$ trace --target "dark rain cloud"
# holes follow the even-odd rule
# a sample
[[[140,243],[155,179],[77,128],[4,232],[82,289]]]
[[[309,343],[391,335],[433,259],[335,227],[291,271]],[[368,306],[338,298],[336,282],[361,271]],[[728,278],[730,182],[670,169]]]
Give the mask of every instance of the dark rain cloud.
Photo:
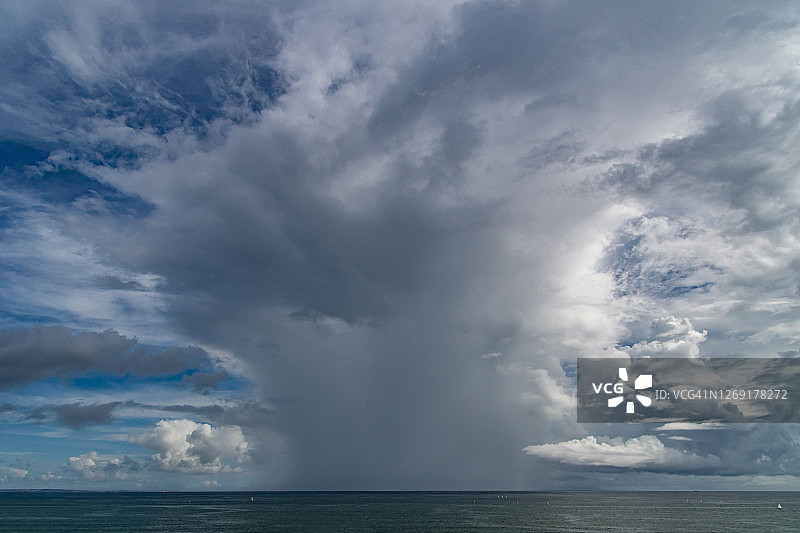
[[[62,326],[36,326],[31,328],[0,331],[0,363],[4,367],[0,379],[0,388],[9,389],[52,378],[66,378],[98,373],[119,376],[129,374],[136,377],[165,376],[183,373],[192,369],[205,369],[204,383],[200,386],[207,390],[219,383],[213,376],[220,372],[220,380],[226,372],[220,368],[218,359],[199,347],[173,347],[162,350],[157,350],[140,345],[137,341],[110,330],[101,333],[87,332],[74,333]],[[200,378],[193,380],[199,385]],[[190,375],[189,384],[193,383]]]
[[[122,402],[117,402],[86,404],[79,402],[69,404],[44,406],[22,411],[22,420],[42,422],[51,420],[63,425],[78,429],[97,424],[102,425],[108,424],[114,421],[112,413]]]
[[[38,170],[76,168],[147,206],[138,217],[121,217],[87,198],[60,207],[61,235],[92,242],[92,260],[132,274],[91,274],[94,290],[141,292],[135,274],[152,274],[160,300],[156,314],[178,337],[221,349],[247,363],[249,375],[275,408],[249,407],[239,421],[227,407],[176,405],[169,408],[245,427],[248,441],[264,440],[260,452],[283,464],[283,477],[264,481],[288,488],[419,488],[526,487],[552,468],[518,450],[585,439],[589,431],[574,424],[571,382],[561,362],[584,356],[667,345],[648,329],[668,317],[688,326],[668,340],[688,344],[691,355],[724,337],[716,349],[794,350],[790,333],[769,330],[764,318],[779,304],[784,326],[798,293],[788,291],[793,273],[791,175],[795,109],[790,97],[797,84],[774,42],[791,34],[792,9],[731,4],[466,3],[455,8],[331,5],[322,2],[265,11],[245,2],[220,11],[169,5],[170,18],[148,3],[111,22],[108,13],[61,6],[53,19],[27,25],[4,39],[29,40],[29,48],[7,47],[6,62],[16,81],[2,89],[12,111],[3,134],[50,154]],[[200,348],[173,348],[157,354],[114,332],[72,334],[60,327],[3,332],[10,372],[2,375],[7,387],[71,373],[103,372],[154,375],[185,372],[184,385],[206,393],[224,377]],[[654,471],[673,474],[715,455],[726,465],[753,454],[756,436],[724,455],[718,446],[727,436],[710,432],[698,449],[672,449],[650,439],[639,441],[629,428],[620,430],[632,452],[648,444],[658,457]],[[756,296],[766,281],[780,281],[763,309],[748,309],[737,291]],[[756,111],[767,84],[785,104],[769,117]],[[766,272],[753,247],[784,250],[772,272]],[[779,80],[749,72],[766,57]],[[91,472],[89,458],[75,457],[75,468]],[[580,444],[573,462],[591,469],[581,450]],[[790,457],[780,438],[772,451]],[[201,460],[199,470],[220,466]],[[182,471],[167,461],[164,470]]]
[[[179,416],[186,416],[215,425],[231,425],[240,426],[248,429],[255,428],[263,424],[274,411],[266,401],[258,401],[251,399],[228,399],[221,403],[217,403],[201,405],[189,404],[168,404],[160,405],[141,403],[130,400],[123,405],[127,408],[150,410],[162,413],[168,413],[170,417]]]
[[[522,307],[545,323],[549,304],[583,314],[582,302],[529,303],[512,294],[497,308],[491,291],[513,291],[498,280],[513,272],[514,261],[524,261],[533,286],[570,266],[553,258],[564,241],[585,230],[608,203],[640,197],[655,205],[639,215],[649,222],[663,213],[671,231],[664,238],[703,238],[704,225],[685,233],[673,218],[711,204],[718,210],[751,185],[711,168],[707,180],[696,173],[708,167],[707,147],[723,151],[714,157],[766,149],[781,126],[754,129],[721,108],[722,95],[702,104],[705,132],[641,147],[626,176],[638,181],[633,188],[604,181],[589,197],[552,194],[575,179],[550,172],[556,167],[582,173],[581,165],[600,164],[614,172],[631,151],[613,145],[592,160],[593,141],[576,129],[585,115],[596,121],[649,112],[657,95],[694,102],[695,95],[681,88],[666,90],[656,69],[684,77],[709,32],[717,50],[733,43],[723,7],[603,9],[568,4],[560,8],[525,4],[518,8],[471,3],[456,11],[454,35],[442,42],[432,39],[375,98],[365,118],[335,124],[332,134],[268,117],[254,131],[238,132],[213,156],[199,154],[143,171],[140,194],[164,194],[158,183],[172,179],[168,205],[147,221],[141,241],[125,242],[121,257],[165,278],[173,324],[188,336],[224,346],[253,365],[267,394],[289,398],[270,419],[296,457],[289,484],[294,487],[442,487],[525,479],[527,465],[517,451],[542,432],[566,435],[570,430],[546,418],[570,403],[566,383],[545,345],[570,358],[581,350],[562,338],[576,334],[567,325],[552,328],[522,320],[515,311]],[[620,298],[637,291],[661,300],[710,289],[722,267],[687,253],[674,259],[656,257],[658,240],[617,265]],[[494,188],[469,194],[477,154],[494,154],[502,145],[480,114],[480,105],[505,97],[525,100],[530,140],[508,174],[493,178]],[[361,202],[333,194],[342,175],[371,167]],[[510,233],[528,234],[542,260],[527,262],[510,251],[504,238]],[[501,351],[507,359],[496,364],[479,356]],[[598,103],[597,93],[613,93],[620,101]],[[489,473],[481,466],[486,456],[498,457]],[[555,385],[534,369],[550,367]],[[414,131],[428,143],[413,149]],[[629,66],[648,63],[647,76]],[[653,227],[645,224],[643,233],[655,240]],[[668,198],[692,199],[678,206]],[[539,296],[552,290],[545,280]]]

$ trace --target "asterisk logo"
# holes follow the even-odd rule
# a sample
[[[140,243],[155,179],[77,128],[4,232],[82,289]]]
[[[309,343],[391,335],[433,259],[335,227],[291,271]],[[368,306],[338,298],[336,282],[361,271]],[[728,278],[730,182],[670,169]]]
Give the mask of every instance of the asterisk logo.
[[[642,374],[637,377],[634,382],[633,387],[635,391],[652,388],[652,374]],[[608,406],[612,408],[616,407],[624,401],[624,397],[621,395],[608,399]],[[639,394],[636,394],[635,397],[643,406],[647,407],[651,405],[652,401],[650,397]],[[623,368],[619,368],[619,378],[624,382],[628,381],[627,369]],[[634,413],[634,401],[626,401],[626,413]]]

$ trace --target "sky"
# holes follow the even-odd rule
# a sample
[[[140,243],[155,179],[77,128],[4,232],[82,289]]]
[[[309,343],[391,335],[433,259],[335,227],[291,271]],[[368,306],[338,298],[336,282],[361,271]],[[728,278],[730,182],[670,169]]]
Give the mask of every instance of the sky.
[[[578,357],[798,357],[800,350],[800,9],[795,2],[492,2],[244,1],[218,2],[40,1],[0,3],[0,488],[191,490],[343,490],[800,489],[800,429],[791,424],[577,424],[574,367]]]

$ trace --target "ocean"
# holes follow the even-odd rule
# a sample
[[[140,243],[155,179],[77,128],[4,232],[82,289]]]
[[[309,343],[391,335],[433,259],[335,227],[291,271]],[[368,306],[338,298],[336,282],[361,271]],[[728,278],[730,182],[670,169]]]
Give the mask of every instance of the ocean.
[[[800,493],[794,492],[324,492],[84,492],[62,491],[0,491],[0,531],[5,532],[259,532],[263,531],[310,532],[338,531],[359,532],[532,531],[565,532],[800,531]]]

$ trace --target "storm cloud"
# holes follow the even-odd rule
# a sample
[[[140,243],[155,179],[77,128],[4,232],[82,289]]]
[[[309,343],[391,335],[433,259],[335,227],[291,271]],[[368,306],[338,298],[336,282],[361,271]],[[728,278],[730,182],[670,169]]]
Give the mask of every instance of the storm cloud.
[[[664,436],[633,425],[616,428],[605,442],[575,421],[573,364],[577,357],[774,355],[797,352],[800,266],[798,168],[797,8],[790,3],[755,6],[726,2],[647,4],[570,2],[334,3],[108,4],[88,3],[4,9],[1,138],[6,141],[2,222],[3,275],[0,387],[7,391],[58,377],[98,374],[180,378],[157,389],[182,384],[190,398],[152,401],[110,398],[46,403],[40,414],[72,428],[129,420],[124,409],[169,412],[194,419],[160,420],[126,441],[152,453],[148,463],[165,475],[237,473],[254,468],[261,488],[380,489],[542,488],[539,479],[560,489],[559,470],[579,468],[593,487],[592,472],[724,475],[791,475],[792,428],[770,429],[782,467],[770,467],[754,452],[762,438],[740,429],[741,444],[722,454],[723,430]],[[116,467],[117,454],[75,455],[67,472],[87,478]]]

